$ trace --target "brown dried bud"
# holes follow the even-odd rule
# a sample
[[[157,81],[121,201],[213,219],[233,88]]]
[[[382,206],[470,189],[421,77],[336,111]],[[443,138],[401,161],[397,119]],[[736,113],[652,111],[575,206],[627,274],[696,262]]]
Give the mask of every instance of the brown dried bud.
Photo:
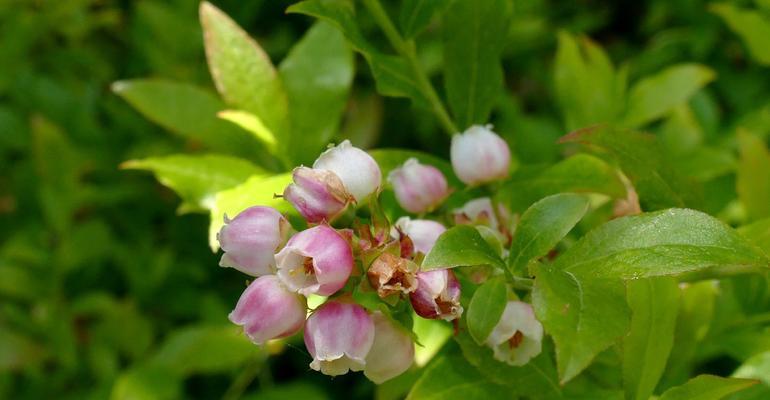
[[[399,292],[406,294],[414,292],[417,287],[417,283],[415,271],[410,265],[408,260],[398,257],[390,253],[385,252],[380,255],[371,265],[367,272],[368,279],[372,287],[376,289],[379,296],[383,298]]]

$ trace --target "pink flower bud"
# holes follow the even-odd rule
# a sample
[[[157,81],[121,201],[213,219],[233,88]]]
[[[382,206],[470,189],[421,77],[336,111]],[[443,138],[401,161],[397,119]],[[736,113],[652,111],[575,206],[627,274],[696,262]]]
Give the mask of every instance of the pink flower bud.
[[[240,271],[253,276],[259,276],[272,273],[276,264],[274,254],[284,242],[291,228],[289,222],[275,209],[262,206],[256,206],[244,210],[231,220],[225,217],[225,224],[216,236],[224,253],[220,261],[220,266],[234,268]]]
[[[494,328],[485,343],[492,348],[496,359],[513,366],[521,366],[540,353],[542,349],[543,328],[541,323],[536,319],[531,305],[520,301],[508,301],[500,320]]]
[[[366,361],[366,357],[372,346],[375,335],[374,324],[372,319],[362,307],[356,304],[346,303],[335,301],[329,301],[320,306],[307,320],[305,327],[304,338],[306,347],[313,359],[309,366],[315,370],[331,376],[341,375],[351,371],[360,371],[364,369]]]
[[[472,200],[464,204],[462,208],[453,210],[452,213],[456,224],[464,224],[485,225],[495,230],[499,230],[499,224],[497,216],[491,200],[488,196]]]
[[[399,232],[409,237],[413,244],[415,252],[426,254],[430,251],[438,238],[446,229],[441,223],[430,220],[423,220],[417,219],[413,220],[407,217],[401,217],[396,222],[390,234],[395,238],[399,239]]]
[[[276,256],[278,275],[290,290],[298,292],[304,295],[315,294],[323,296],[328,296],[336,292],[345,285],[351,273],[353,266],[353,257],[351,248],[348,242],[332,228],[326,225],[319,225],[298,233],[289,240],[286,245]]]
[[[454,170],[459,179],[470,186],[502,179],[508,176],[511,157],[510,150],[506,142],[499,136],[491,130],[491,125],[484,126],[474,125],[461,134],[455,134],[452,139],[450,154],[451,162]]]
[[[371,317],[374,323],[374,342],[367,356],[364,371],[365,376],[375,383],[380,384],[405,372],[413,364],[415,352],[414,344],[408,333],[402,328],[398,326],[380,312],[375,312]]]
[[[443,319],[449,321],[459,318],[463,311],[460,301],[460,284],[450,269],[440,269],[417,273],[418,286],[417,290],[410,295],[410,301],[416,313],[423,318],[432,319]]]
[[[438,169],[432,166],[420,164],[416,158],[410,158],[400,167],[390,172],[388,180],[393,187],[398,203],[406,210],[413,213],[430,212],[443,202],[449,194],[449,188],[445,177]]]
[[[308,222],[317,223],[332,220],[343,212],[348,203],[352,201],[353,197],[345,188],[339,177],[331,171],[314,169],[303,167],[294,168],[293,175],[294,183],[289,185],[284,192],[284,198],[291,203]]]
[[[244,328],[245,333],[255,344],[262,344],[268,340],[292,335],[300,330],[305,320],[306,314],[306,303],[304,297],[289,291],[275,275],[265,275],[253,281],[242,294],[235,308],[229,315],[230,321]]]
[[[381,172],[379,167],[375,160],[366,152],[351,145],[350,140],[346,140],[335,147],[330,148],[320,155],[318,159],[314,162],[313,168],[317,169],[328,170],[335,173],[341,180],[348,192],[351,193],[357,202],[361,202],[368,196],[376,191],[381,185]]]

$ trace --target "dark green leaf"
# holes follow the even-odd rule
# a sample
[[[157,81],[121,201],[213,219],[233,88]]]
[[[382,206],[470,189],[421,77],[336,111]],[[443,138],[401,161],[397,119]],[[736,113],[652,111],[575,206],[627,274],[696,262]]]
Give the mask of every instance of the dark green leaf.
[[[213,206],[214,195],[218,192],[241,184],[251,176],[263,171],[247,161],[239,158],[214,154],[200,155],[189,155],[180,154],[168,156],[128,161],[122,164],[122,168],[152,171],[159,181],[166,186],[174,190],[184,201],[182,208],[186,211],[199,211],[209,209]]]
[[[231,19],[220,10],[204,0],[200,6],[200,19],[203,30],[206,55],[213,80],[220,94],[230,106],[247,111],[257,116],[278,137],[285,137],[288,103],[282,83],[269,58],[257,43]]]
[[[501,52],[507,38],[510,9],[510,3],[505,0],[489,0],[485,1],[467,0],[455,0],[444,16],[443,30],[444,34],[444,80],[449,104],[459,128],[463,130],[473,124],[483,124],[488,122],[489,114],[503,86],[503,73],[500,58]]]
[[[715,73],[709,68],[696,64],[679,64],[668,68],[650,77],[640,80],[629,90],[628,103],[622,124],[630,128],[640,127],[664,115],[675,107],[686,102],[693,94],[715,78]]]
[[[669,389],[660,396],[660,400],[719,400],[730,394],[743,390],[757,383],[757,381],[744,379],[726,378],[710,375],[700,375],[679,386]]]
[[[449,268],[460,266],[490,265],[503,268],[504,264],[496,253],[473,226],[465,225],[460,225],[449,229],[441,235],[423,261],[421,269],[426,271],[434,269]]]
[[[589,204],[585,196],[573,194],[557,194],[543,199],[534,204],[522,215],[514,233],[508,260],[508,268],[513,273],[522,273],[530,261],[544,255],[556,245],[580,220],[588,210]]]
[[[331,139],[337,130],[353,77],[353,53],[343,35],[334,27],[324,22],[317,22],[292,49],[279,66],[279,72],[288,96],[291,126],[291,133],[284,143],[293,162],[309,164]]]
[[[452,0],[404,0],[401,7],[399,20],[402,34],[406,39],[410,39],[416,36],[428,26],[434,17],[443,12],[452,2]]]
[[[629,281],[627,287],[627,297],[631,315],[630,331],[623,341],[623,377],[626,399],[631,400],[637,399],[646,400],[651,396],[663,372],[673,344],[675,327],[679,301],[679,290],[677,281],[669,276]]]
[[[720,4],[710,4],[710,10],[720,16],[725,22],[745,43],[754,59],[761,64],[770,65],[770,17],[758,10],[752,10],[742,9],[732,4],[726,3]]]
[[[738,139],[740,154],[740,159],[738,165],[736,187],[739,199],[744,206],[750,220],[770,217],[770,154],[763,140],[756,136],[744,131],[738,131]]]
[[[488,280],[475,291],[469,304],[466,316],[469,333],[478,345],[483,345],[492,331],[499,321],[505,308],[507,301],[507,290],[505,282],[502,275]]]

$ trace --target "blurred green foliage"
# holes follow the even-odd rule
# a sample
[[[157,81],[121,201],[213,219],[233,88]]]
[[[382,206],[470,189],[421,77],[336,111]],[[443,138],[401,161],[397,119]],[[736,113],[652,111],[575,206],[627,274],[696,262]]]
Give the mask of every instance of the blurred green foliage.
[[[433,114],[420,77],[404,82],[390,74],[408,66],[390,53],[388,38],[379,31],[377,18],[358,2],[354,34],[347,31],[356,59],[337,30],[299,14],[284,14],[293,1],[213,1],[260,43],[283,81],[285,98],[267,103],[252,102],[253,89],[237,82],[215,82],[231,94],[221,101],[208,72],[195,0],[5,0],[0,8],[0,398],[144,399],[165,398],[273,398],[402,397],[420,374],[409,373],[380,388],[353,374],[332,379],[307,371],[309,358],[297,341],[261,349],[250,344],[226,319],[244,284],[220,269],[207,245],[226,211],[268,201],[289,179],[279,174],[268,181],[248,177],[310,161],[327,141],[347,138],[364,147],[407,147],[448,159],[447,123]],[[491,119],[521,164],[501,197],[519,213],[544,195],[573,190],[620,196],[623,187],[602,159],[619,164],[636,187],[644,210],[684,205],[701,209],[737,226],[767,251],[770,186],[770,52],[770,4],[766,1],[654,0],[630,3],[601,0],[566,2],[539,0],[499,1],[500,14],[490,5],[489,15],[499,17],[479,53],[493,61],[483,64],[484,91],[472,94],[458,83],[472,67],[462,50],[477,32],[463,29],[474,21],[440,16],[463,4],[407,0],[382,3],[406,39],[420,38],[413,55],[461,125]],[[717,287],[709,281],[691,285],[682,292],[673,348],[660,388],[683,384],[695,371],[767,379],[769,288],[765,279],[734,278]],[[568,131],[608,121],[626,128],[642,128],[658,136],[653,147],[642,134],[624,142],[605,134],[587,139],[596,155],[573,155],[578,145],[556,143]],[[412,395],[435,392],[430,374],[482,376],[474,369],[451,368],[449,357],[429,365]],[[235,124],[215,116],[234,104],[247,112],[275,116],[264,121],[242,120]],[[618,357],[608,351],[581,379],[613,383],[621,372],[602,369],[602,358]],[[214,70],[271,70],[258,58],[233,66],[208,59]],[[308,71],[333,75],[335,80],[305,96]],[[321,58],[314,43],[323,43],[335,54],[316,66],[302,56]],[[198,185],[200,175],[212,170],[230,172],[206,178],[218,184]],[[306,2],[292,10],[318,16],[324,13]],[[294,129],[312,133],[313,143],[298,142]],[[153,170],[161,184],[132,170]],[[770,392],[766,387],[754,389],[758,400]],[[214,223],[198,213],[209,209]]]

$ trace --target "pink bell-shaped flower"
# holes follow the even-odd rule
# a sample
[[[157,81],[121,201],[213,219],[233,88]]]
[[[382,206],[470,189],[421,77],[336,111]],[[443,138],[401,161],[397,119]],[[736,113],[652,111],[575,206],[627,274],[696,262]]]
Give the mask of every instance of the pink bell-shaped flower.
[[[353,257],[350,245],[337,231],[327,225],[319,225],[298,233],[291,237],[284,248],[275,256],[278,270],[278,275],[290,290],[298,292],[304,295],[315,294],[323,296],[328,296],[335,293],[345,285],[351,273],[353,266]]]
[[[492,201],[489,197],[482,197],[466,202],[461,208],[453,210],[452,213],[456,224],[465,224],[484,225],[489,227],[494,230],[499,230],[500,226]]]
[[[306,302],[305,298],[288,290],[275,275],[265,275],[255,280],[248,286],[239,299],[235,308],[229,315],[229,320],[243,328],[245,333],[255,344],[262,344],[271,339],[289,336],[299,331],[304,323],[306,315]]]
[[[474,125],[461,134],[455,134],[452,139],[450,154],[451,162],[455,173],[461,181],[469,185],[476,185],[496,180],[503,179],[508,176],[511,159],[510,149],[505,141],[498,135],[491,130],[491,125],[484,126]]]
[[[415,353],[414,344],[411,337],[406,331],[380,312],[376,312],[370,316],[374,323],[374,342],[367,356],[364,371],[365,376],[375,383],[380,384],[405,372],[413,364]]]
[[[414,247],[414,251],[426,254],[430,251],[438,238],[446,229],[441,223],[431,220],[411,219],[408,217],[400,217],[391,229],[391,236],[397,239],[400,237],[399,233],[408,236]]]
[[[463,311],[460,301],[461,288],[459,282],[450,269],[439,269],[422,272],[418,272],[417,277],[418,283],[417,290],[410,294],[410,300],[414,310],[419,316],[429,319],[443,319],[449,321],[459,318]]]
[[[296,167],[293,172],[293,183],[286,187],[283,195],[308,222],[315,223],[332,220],[344,211],[345,207],[354,199],[346,189],[339,177],[331,171],[314,169],[303,167]]]
[[[493,329],[486,341],[487,345],[493,349],[495,359],[513,366],[521,366],[540,353],[542,349],[543,325],[536,319],[531,305],[520,301],[508,301],[500,320]]]
[[[366,152],[356,147],[352,146],[349,140],[346,140],[334,147],[330,148],[320,155],[313,165],[313,169],[327,170],[332,172],[338,176],[346,189],[354,198],[357,202],[361,202],[371,194],[376,192],[380,188],[382,178],[380,168],[374,159]]]
[[[291,227],[288,221],[275,209],[262,206],[255,206],[247,209],[238,214],[234,219],[229,220],[225,216],[225,224],[217,235],[220,245],[224,252],[220,262],[220,266],[233,268],[255,277],[273,273],[276,264],[274,256],[279,247],[285,242]]]
[[[365,368],[366,357],[372,347],[375,336],[375,328],[372,319],[365,309],[356,304],[337,301],[330,301],[320,306],[307,320],[305,326],[304,339],[306,347],[313,358],[310,367],[327,375],[335,376],[345,374],[349,371],[360,371]]]
[[[413,213],[431,212],[444,201],[450,193],[446,179],[441,171],[432,166],[421,164],[414,158],[410,158],[400,167],[390,172],[388,179],[394,190],[399,205],[406,210]]]

